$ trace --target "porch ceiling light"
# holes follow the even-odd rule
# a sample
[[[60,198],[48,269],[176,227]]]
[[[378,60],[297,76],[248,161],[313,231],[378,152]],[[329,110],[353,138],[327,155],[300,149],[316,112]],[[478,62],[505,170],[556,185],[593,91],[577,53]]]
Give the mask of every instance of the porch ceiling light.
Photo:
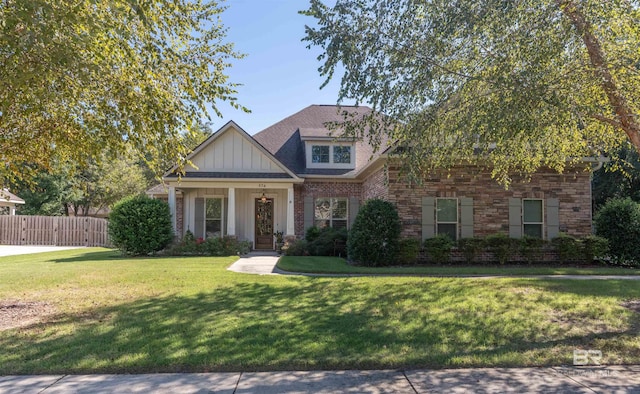
[[[262,203],[266,203],[267,199],[267,198],[264,191],[263,191],[262,195],[261,200]]]

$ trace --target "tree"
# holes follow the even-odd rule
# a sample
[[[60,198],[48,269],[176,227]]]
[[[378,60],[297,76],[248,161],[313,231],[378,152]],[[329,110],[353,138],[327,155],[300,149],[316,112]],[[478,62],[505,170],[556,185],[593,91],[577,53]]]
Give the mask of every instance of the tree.
[[[225,72],[230,60],[242,56],[233,51],[233,45],[224,42],[225,30],[219,17],[224,8],[215,1],[197,0],[153,0],[149,1],[121,0],[100,1],[88,0],[3,0],[0,10],[0,150],[4,166],[0,166],[0,186],[21,178],[27,179],[41,169],[51,169],[54,162],[88,163],[106,151],[115,158],[130,146],[147,159],[156,173],[162,172],[158,157],[169,157],[182,164],[188,150],[178,135],[190,131],[197,120],[205,117],[207,104],[219,115],[218,102],[224,99],[237,108],[235,84],[229,83]]]
[[[612,155],[609,162],[605,163],[601,169],[593,173],[593,188],[594,210],[597,211],[610,199],[627,197],[636,202],[640,202],[640,156],[636,150],[629,144],[625,144],[619,151]]]
[[[23,183],[19,193],[25,201],[25,206],[20,209],[20,214],[53,216],[72,214],[76,216],[85,216],[112,206],[118,201],[126,197],[143,193],[148,185],[144,175],[143,168],[133,160],[133,154],[119,156],[117,160],[109,161],[103,159],[94,161],[81,168],[73,165],[56,163],[51,173],[43,171],[38,174],[33,182]]]
[[[388,1],[338,0],[333,8],[323,5],[320,0],[311,0],[311,7],[303,13],[316,18],[317,27],[307,27],[305,41],[322,48],[320,74],[328,81],[343,70],[338,101],[349,99],[370,104],[375,111],[361,121],[346,119],[345,134],[379,140],[383,133],[409,148],[397,152],[410,175],[418,175],[436,167],[448,168],[461,163],[490,164],[495,178],[508,186],[512,174],[531,174],[543,165],[561,171],[585,157],[615,151],[626,139],[640,150],[639,104],[640,100],[640,56],[639,7],[636,1],[564,0],[476,0]],[[380,112],[393,121],[380,121]]]

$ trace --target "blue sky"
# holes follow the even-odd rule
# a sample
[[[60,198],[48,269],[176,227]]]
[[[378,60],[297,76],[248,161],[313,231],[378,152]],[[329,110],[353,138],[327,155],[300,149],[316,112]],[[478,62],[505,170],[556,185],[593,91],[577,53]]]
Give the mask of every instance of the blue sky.
[[[317,70],[321,63],[315,60],[320,52],[318,48],[306,49],[306,42],[302,42],[305,24],[314,24],[313,18],[298,14],[298,11],[308,8],[308,2],[300,0],[226,0],[227,9],[221,16],[224,25],[228,28],[227,41],[235,44],[236,51],[246,54],[245,58],[233,61],[233,66],[226,70],[231,82],[243,84],[238,90],[238,102],[253,111],[250,115],[234,109],[224,102],[218,103],[218,107],[225,118],[218,118],[211,110],[212,122],[211,126],[214,132],[229,120],[233,120],[251,135],[311,104],[335,104],[338,96],[339,80],[334,80],[322,90],[318,89],[323,81]]]

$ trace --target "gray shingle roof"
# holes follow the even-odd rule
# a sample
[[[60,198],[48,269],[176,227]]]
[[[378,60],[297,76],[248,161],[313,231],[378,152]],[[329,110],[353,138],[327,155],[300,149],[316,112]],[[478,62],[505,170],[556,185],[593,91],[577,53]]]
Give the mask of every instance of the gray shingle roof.
[[[344,120],[342,113],[346,111],[358,114],[365,114],[371,112],[370,108],[362,106],[311,105],[263,130],[252,137],[293,172],[300,175],[308,174],[333,176],[338,175],[351,175],[357,172],[362,168],[372,159],[379,156],[386,146],[374,154],[372,146],[364,141],[357,141],[355,145],[356,155],[356,170],[314,169],[306,169],[306,165],[304,144],[301,138],[326,137],[339,137],[335,131],[333,135],[326,125],[333,122],[340,122]]]

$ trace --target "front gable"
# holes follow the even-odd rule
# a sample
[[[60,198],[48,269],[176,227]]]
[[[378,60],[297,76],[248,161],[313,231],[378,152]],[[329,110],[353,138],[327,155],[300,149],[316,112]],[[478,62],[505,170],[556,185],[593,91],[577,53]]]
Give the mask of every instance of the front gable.
[[[296,177],[289,170],[235,123],[229,122],[212,135],[200,145],[186,158],[194,164],[186,169],[187,175],[223,173],[236,174],[240,173],[263,174],[281,174]]]

